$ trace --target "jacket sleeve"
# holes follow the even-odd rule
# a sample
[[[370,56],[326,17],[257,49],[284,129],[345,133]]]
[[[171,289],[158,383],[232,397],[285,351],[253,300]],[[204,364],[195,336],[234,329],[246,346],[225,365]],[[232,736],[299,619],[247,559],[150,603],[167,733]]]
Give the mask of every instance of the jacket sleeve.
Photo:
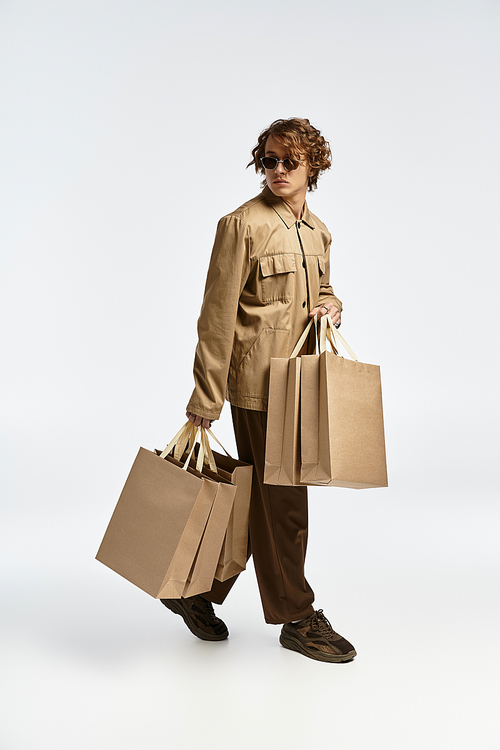
[[[341,313],[343,308],[340,300],[336,297],[330,284],[330,258],[331,238],[326,248],[324,257],[325,263],[325,272],[321,277],[319,293],[318,299],[315,306],[321,305],[328,301],[333,303]]]
[[[195,354],[194,373],[195,386],[187,407],[187,411],[209,419],[218,419],[224,403],[233,343],[239,300],[249,274],[250,264],[250,240],[248,227],[238,217],[226,216],[219,221],[207,277],[203,301],[198,322],[198,341]]]

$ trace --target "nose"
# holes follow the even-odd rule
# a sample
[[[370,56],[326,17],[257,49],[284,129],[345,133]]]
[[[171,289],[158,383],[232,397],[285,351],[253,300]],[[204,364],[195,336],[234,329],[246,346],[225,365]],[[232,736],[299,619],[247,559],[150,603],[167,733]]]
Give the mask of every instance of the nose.
[[[280,162],[278,162],[276,166],[274,171],[277,173],[282,174],[286,173],[286,171],[284,168],[282,163]]]

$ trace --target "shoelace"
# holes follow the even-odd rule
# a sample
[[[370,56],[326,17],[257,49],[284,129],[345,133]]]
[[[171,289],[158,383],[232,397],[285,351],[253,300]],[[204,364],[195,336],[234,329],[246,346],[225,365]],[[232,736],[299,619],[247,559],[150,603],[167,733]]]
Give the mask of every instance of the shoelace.
[[[324,614],[322,610],[317,610],[312,617],[311,623],[311,627],[313,630],[317,630],[320,635],[326,638],[330,638],[336,634],[331,625],[329,621]]]
[[[197,603],[201,605],[205,611],[205,613],[208,619],[209,623],[213,623],[217,619],[214,611],[212,603],[200,596],[201,597],[197,597]]]

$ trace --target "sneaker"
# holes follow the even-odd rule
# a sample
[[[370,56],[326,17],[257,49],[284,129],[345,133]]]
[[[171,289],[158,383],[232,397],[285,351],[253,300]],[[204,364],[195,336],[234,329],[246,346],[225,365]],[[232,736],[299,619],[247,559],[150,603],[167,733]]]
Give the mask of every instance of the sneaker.
[[[182,617],[190,631],[200,639],[210,641],[217,641],[226,639],[229,634],[228,630],[224,622],[215,616],[214,610],[212,604],[201,596],[197,595],[189,598],[171,599],[162,599],[160,600],[168,609]]]
[[[300,653],[312,659],[328,662],[344,662],[352,660],[356,655],[354,647],[345,639],[334,631],[329,621],[324,615],[322,610],[318,610],[312,615],[296,623],[290,623],[284,624],[280,635],[280,644],[286,648]]]

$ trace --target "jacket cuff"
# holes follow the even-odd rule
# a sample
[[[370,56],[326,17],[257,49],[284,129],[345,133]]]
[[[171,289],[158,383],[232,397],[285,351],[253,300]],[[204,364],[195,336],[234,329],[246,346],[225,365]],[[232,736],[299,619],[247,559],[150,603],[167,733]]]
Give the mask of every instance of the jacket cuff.
[[[218,420],[222,409],[216,410],[208,410],[196,402],[190,401],[186,407],[186,411],[206,419],[213,420]]]

